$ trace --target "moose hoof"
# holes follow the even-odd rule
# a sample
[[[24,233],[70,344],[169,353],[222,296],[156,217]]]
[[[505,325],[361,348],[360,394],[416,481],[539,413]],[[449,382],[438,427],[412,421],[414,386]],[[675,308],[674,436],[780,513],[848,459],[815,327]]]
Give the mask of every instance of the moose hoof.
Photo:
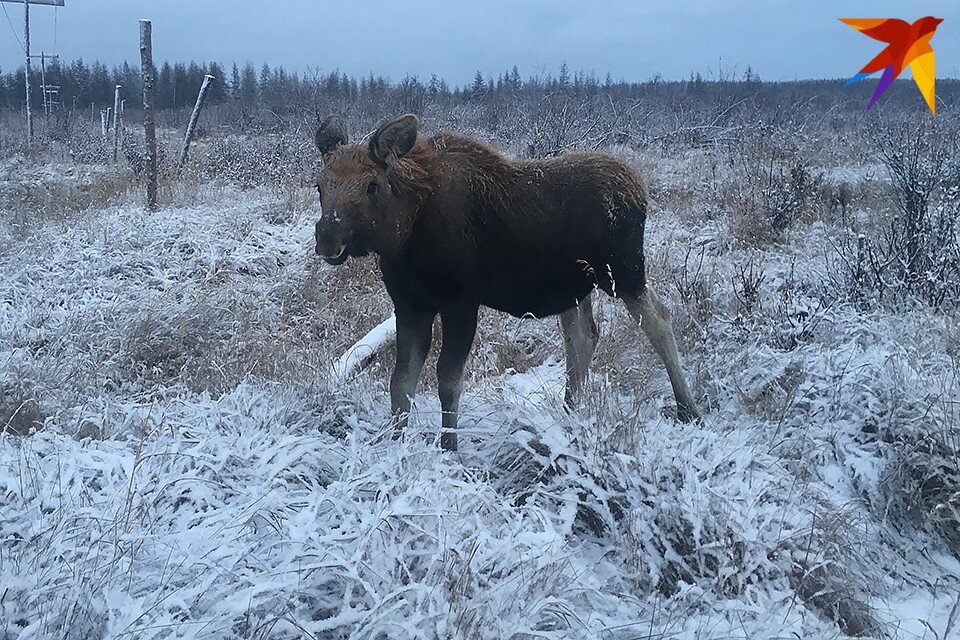
[[[583,394],[579,392],[573,393],[567,391],[564,395],[563,411],[567,414],[573,414],[579,406],[583,398]]]
[[[702,417],[694,405],[677,404],[677,419],[684,423],[698,422],[702,420]]]
[[[441,448],[446,451],[456,452],[458,449],[458,441],[456,433],[441,433]]]
[[[406,412],[395,412],[389,423],[387,424],[386,429],[391,432],[391,436],[393,440],[400,440],[408,424],[409,416]]]

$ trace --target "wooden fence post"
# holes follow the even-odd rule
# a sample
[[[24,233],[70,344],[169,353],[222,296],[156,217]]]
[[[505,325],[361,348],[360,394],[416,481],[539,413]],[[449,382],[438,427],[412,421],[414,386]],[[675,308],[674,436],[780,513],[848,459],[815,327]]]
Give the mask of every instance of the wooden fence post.
[[[115,88],[113,119],[113,140],[114,144],[113,149],[113,162],[116,163],[118,159],[121,115],[120,110],[120,95],[121,85],[116,85]]]
[[[119,141],[118,146],[121,151],[123,147],[124,137],[124,118],[125,104],[126,100],[124,99],[120,101],[119,122],[119,127],[118,131]]]
[[[140,43],[141,65],[144,84],[143,93],[145,138],[147,153],[147,206],[149,210],[156,210],[158,185],[157,164],[156,120],[154,94],[155,72],[152,55],[152,23],[148,20],[140,20]]]

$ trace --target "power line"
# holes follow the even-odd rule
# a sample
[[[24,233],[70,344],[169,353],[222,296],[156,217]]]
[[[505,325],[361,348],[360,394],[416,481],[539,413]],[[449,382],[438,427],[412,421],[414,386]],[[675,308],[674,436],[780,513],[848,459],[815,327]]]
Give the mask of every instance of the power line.
[[[25,54],[25,67],[24,65],[26,120],[27,124],[26,131],[26,137],[27,147],[31,145],[34,132],[33,118],[31,106],[31,61],[30,46],[30,5],[31,1],[35,4],[53,6],[63,6],[65,0],[1,0],[0,3],[11,2],[16,2],[24,4],[24,39],[22,44]],[[43,85],[44,85],[44,103],[46,108],[48,104],[45,79],[45,62],[43,53],[41,53]],[[16,33],[5,6],[3,10],[11,29],[16,37]]]
[[[19,44],[21,49],[25,48],[17,33],[7,12],[6,7],[4,3],[0,2],[0,7],[2,7],[8,23],[15,38]]]

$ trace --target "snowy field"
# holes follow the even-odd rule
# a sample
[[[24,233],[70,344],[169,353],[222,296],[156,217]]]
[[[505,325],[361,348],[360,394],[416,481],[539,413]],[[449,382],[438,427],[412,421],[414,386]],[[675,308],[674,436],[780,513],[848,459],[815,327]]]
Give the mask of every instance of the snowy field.
[[[14,157],[0,165],[0,617],[0,639],[89,638],[539,638],[548,639],[841,638],[852,636],[937,640],[960,637],[960,474],[957,469],[960,440],[960,330],[951,315],[917,304],[898,309],[845,298],[833,246],[859,221],[893,210],[884,166],[822,157],[810,170],[824,194],[852,193],[842,212],[816,207],[773,240],[752,241],[732,212],[744,212],[738,164],[698,148],[681,153],[613,148],[647,176],[653,200],[647,247],[651,281],[672,308],[688,375],[706,413],[703,424],[686,426],[671,419],[672,393],[655,355],[613,300],[597,304],[602,336],[585,403],[571,414],[562,409],[563,365],[557,320],[521,321],[486,311],[469,368],[459,454],[442,453],[436,443],[439,410],[432,371],[426,375],[408,431],[399,442],[388,437],[390,352],[345,382],[329,378],[330,366],[352,343],[391,313],[371,259],[331,268],[312,256],[313,211],[269,190],[206,181],[149,214],[134,190],[99,202],[89,192],[112,177],[103,167]],[[91,198],[92,206],[56,206],[72,193]],[[293,200],[310,202],[309,186]]]

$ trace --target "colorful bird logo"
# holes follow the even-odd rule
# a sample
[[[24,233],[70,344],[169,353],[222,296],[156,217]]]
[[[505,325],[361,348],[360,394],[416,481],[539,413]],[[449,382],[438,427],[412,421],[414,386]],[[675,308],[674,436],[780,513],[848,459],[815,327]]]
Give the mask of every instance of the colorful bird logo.
[[[884,71],[867,108],[871,108],[909,64],[914,80],[932,113],[936,113],[935,98],[935,56],[930,41],[942,19],[928,16],[920,19],[911,24],[899,19],[855,19],[841,18],[842,22],[862,32],[868,36],[889,45],[847,82],[845,86],[849,86],[878,71]]]

